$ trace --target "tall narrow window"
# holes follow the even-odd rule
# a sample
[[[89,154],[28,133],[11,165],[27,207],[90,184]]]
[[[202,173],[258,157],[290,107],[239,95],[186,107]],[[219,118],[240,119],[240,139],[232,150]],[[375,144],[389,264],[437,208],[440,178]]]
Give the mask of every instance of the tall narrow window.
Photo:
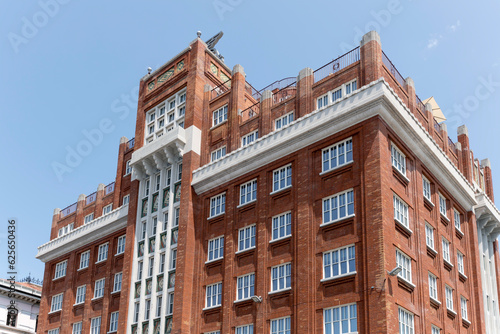
[[[227,120],[227,116],[228,106],[226,105],[218,109],[213,112],[213,126],[215,126]]]
[[[124,235],[122,236],[120,236],[117,241],[117,250],[116,255],[124,253],[125,249],[126,236]]]
[[[63,293],[62,293],[52,297],[51,308],[51,312],[54,312],[59,311],[62,309]]]
[[[432,249],[434,250],[435,249],[434,244],[434,229],[430,224],[426,223],[425,225],[426,241],[426,245]]]
[[[453,292],[452,288],[447,285],[445,287],[446,301],[446,305],[447,309],[454,311],[453,304]]]
[[[402,175],[406,176],[406,156],[393,144],[391,144],[391,158],[393,167],[397,169]]]
[[[400,277],[409,282],[412,282],[411,265],[411,261],[410,257],[405,254],[398,249],[396,249],[396,258],[398,267],[402,267],[402,271],[397,275]]]
[[[109,332],[116,332],[118,327],[118,321],[119,313],[118,311],[116,312],[111,313],[110,321],[110,325]]]
[[[100,298],[103,297],[104,294],[105,278],[103,278],[96,281],[95,282],[94,295],[94,299]]]
[[[455,208],[454,210],[454,222],[455,226],[458,231],[461,231],[461,227],[460,214]]]
[[[461,296],[461,313],[462,319],[467,320],[468,320],[467,303],[467,299],[465,297]]]
[[[97,262],[101,262],[106,260],[108,255],[108,248],[109,244],[107,242],[106,244],[100,245],[98,249],[98,257]]]
[[[100,334],[101,319],[100,315],[99,317],[93,318],[91,320],[90,334]]]
[[[442,216],[447,217],[447,213],[446,198],[441,194],[439,194],[439,209]]]
[[[408,205],[400,198],[396,195],[394,193],[393,197],[394,207],[394,219],[398,222],[400,223],[407,228],[409,228],[408,209]]]
[[[121,291],[122,283],[122,272],[118,273],[117,272],[114,276],[114,279],[113,292],[116,292]]]
[[[442,240],[443,254],[443,259],[449,263],[451,263],[450,256],[450,244],[448,240],[446,240],[443,236]]]
[[[82,285],[77,288],[75,299],[75,305],[81,304],[85,302],[86,289],[86,285]]]
[[[423,176],[422,175],[423,185],[423,195],[425,199],[426,199],[430,202],[432,202],[431,197],[431,189],[430,182]]]
[[[82,334],[82,321],[75,323],[73,323],[72,330],[72,334]]]
[[[429,279],[429,290],[430,298],[435,299],[433,300],[438,300],[437,291],[437,277],[431,273],[429,271],[428,275]]]
[[[80,259],[80,264],[79,269],[83,269],[88,267],[89,266],[90,252],[91,251],[86,251],[82,253],[81,252]]]
[[[328,94],[325,94],[317,99],[317,109],[319,109],[323,107],[328,105]]]
[[[458,272],[464,275],[465,275],[464,268],[464,256],[461,252],[457,251],[457,266]]]
[[[399,333],[402,334],[414,334],[414,314],[400,307],[399,308],[398,312],[399,322]]]
[[[54,280],[62,277],[66,276],[67,260],[61,262],[56,264],[54,278]]]

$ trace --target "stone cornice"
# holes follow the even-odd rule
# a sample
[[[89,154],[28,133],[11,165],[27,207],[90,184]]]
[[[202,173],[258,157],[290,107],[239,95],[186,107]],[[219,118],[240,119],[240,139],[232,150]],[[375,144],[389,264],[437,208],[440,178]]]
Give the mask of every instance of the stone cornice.
[[[380,116],[389,126],[406,144],[415,155],[419,159],[426,165],[436,178],[442,182],[446,189],[453,193],[457,201],[466,209],[471,211],[476,203],[472,186],[465,178],[458,169],[383,78],[369,84],[325,107],[317,110],[293,122],[279,130],[267,134],[248,146],[235,150],[221,159],[200,168],[193,172],[193,180],[192,185],[197,193],[200,194],[228,181],[310,145],[323,139],[375,116]]]
[[[35,256],[44,263],[57,258],[93,241],[115,232],[127,226],[128,204],[116,209],[107,214],[96,219],[85,225],[79,227],[67,234],[52,240],[38,247],[38,254]]]

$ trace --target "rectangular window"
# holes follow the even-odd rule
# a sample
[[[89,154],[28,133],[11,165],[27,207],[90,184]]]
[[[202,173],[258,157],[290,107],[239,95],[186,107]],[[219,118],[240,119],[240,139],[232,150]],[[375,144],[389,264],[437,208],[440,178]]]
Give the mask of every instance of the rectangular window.
[[[224,236],[220,236],[220,237],[212,239],[208,241],[208,260],[206,261],[213,261],[218,259],[223,258],[224,240]]]
[[[403,225],[407,228],[409,228],[408,209],[408,205],[400,198],[396,195],[394,193],[393,197],[394,207],[394,219]]]
[[[335,144],[322,150],[322,172],[326,172],[347,164],[353,161],[353,153],[352,138],[343,141]]]
[[[317,99],[317,109],[319,109],[323,107],[328,105],[328,95],[330,94],[325,94]]]
[[[462,319],[468,320],[467,307],[467,299],[465,297],[461,296],[461,313]]]
[[[454,211],[454,223],[457,230],[461,231],[461,227],[460,214],[455,208]]]
[[[429,280],[429,290],[430,298],[435,299],[433,300],[438,300],[437,291],[437,277],[429,272],[428,274]]]
[[[55,328],[57,329],[48,330],[48,334],[59,334],[59,328]]]
[[[357,80],[353,80],[345,85],[346,95],[357,90]]]
[[[94,218],[94,213],[92,213],[90,214],[86,216],[85,216],[84,220],[84,224],[87,224],[91,222]]]
[[[399,333],[402,334],[414,334],[414,314],[400,307],[399,308]]]
[[[157,296],[156,307],[156,317],[160,317],[161,315],[162,300],[162,296]]]
[[[430,183],[426,178],[422,176],[423,184],[423,194],[424,198],[428,200],[429,202],[433,202],[431,200],[431,190]]]
[[[154,263],[154,257],[150,257],[149,260],[148,273],[148,277],[151,277],[153,275]]]
[[[291,263],[279,265],[271,268],[271,291],[274,292],[283,290],[291,287]]]
[[[221,306],[222,284],[223,283],[214,283],[216,284],[208,285],[206,288],[206,308]]]
[[[125,249],[126,236],[124,235],[122,236],[120,236],[117,241],[117,255],[120,254],[124,253]]]
[[[242,139],[242,147],[244,147],[257,140],[258,138],[258,130],[256,130],[252,132],[243,136]]]
[[[227,120],[227,118],[228,106],[226,105],[218,109],[213,112],[213,126],[215,126]]]
[[[402,271],[397,275],[400,277],[409,282],[412,282],[411,267],[411,258],[409,257],[398,249],[396,249],[396,258],[398,267],[402,267]]]
[[[272,218],[272,240],[277,240],[291,235],[291,212],[288,212],[283,214],[276,216]]]
[[[101,262],[106,260],[108,255],[108,248],[109,244],[107,242],[106,244],[100,245],[98,249],[98,257],[97,262]]]
[[[105,278],[104,278],[96,281],[95,282],[94,295],[94,299],[103,297],[104,294]]]
[[[88,267],[89,265],[90,251],[86,251],[86,252],[81,253],[80,258],[80,264],[79,269],[83,269]]]
[[[106,206],[103,209],[103,215],[105,215],[111,212],[112,210],[112,204],[110,204]]]
[[[109,332],[116,332],[117,330],[118,324],[118,320],[119,312],[115,312],[111,313],[110,321],[110,325]]]
[[[180,210],[180,208],[175,208],[174,213],[174,218],[173,227],[175,227],[179,226]],[[223,200],[224,200],[223,209],[225,209],[225,195],[224,193]]]
[[[172,249],[171,251],[170,266],[170,270],[175,270],[176,268],[177,249]]]
[[[132,167],[130,165],[131,160],[128,160],[126,163],[126,167],[125,176],[131,174],[132,170]]]
[[[51,312],[53,312],[60,311],[62,308],[63,295],[62,293],[52,297],[51,308]]]
[[[130,195],[126,195],[123,197],[122,204],[122,205],[126,205],[129,204],[130,199]]]
[[[182,179],[182,162],[177,165],[177,181],[181,181]]]
[[[166,257],[165,253],[161,253],[160,255],[159,268],[159,273],[163,273],[165,268],[165,261]]]
[[[290,334],[291,332],[291,322],[290,317],[283,317],[285,318],[276,319],[272,319],[271,322],[271,334]]]
[[[255,245],[256,225],[252,225],[246,227],[239,230],[239,244],[238,251],[241,251],[255,247]]]
[[[440,333],[440,328],[436,327],[437,326],[432,325],[432,330],[431,334],[440,334],[441,332]]]
[[[245,204],[256,200],[257,198],[257,180],[252,180],[240,186],[240,205],[244,205]]]
[[[281,129],[281,128],[286,126],[292,122],[294,121],[294,113],[293,111],[291,112],[286,114],[280,117],[275,120],[275,130]]]
[[[432,249],[436,249],[434,247],[434,228],[430,225],[427,222],[425,225],[426,241],[426,245]]]
[[[149,195],[150,185],[150,179],[148,178],[143,182],[145,182],[144,185],[144,197],[147,197]]]
[[[62,277],[66,276],[67,260],[61,262],[56,264],[54,278],[54,280]]]
[[[443,195],[439,194],[439,210],[442,216],[447,217],[446,199]]]
[[[283,167],[273,171],[273,192],[280,191],[278,190],[284,189],[291,186],[292,184],[292,167],[293,166],[290,165]]]
[[[446,285],[445,287],[446,301],[446,305],[447,309],[452,310],[453,310],[453,292],[452,288]]]
[[[139,318],[139,302],[135,302],[134,305],[134,315],[133,322],[136,323],[138,322]]]
[[[140,261],[138,263],[137,280],[141,280],[142,279],[143,263],[144,262]]]
[[[442,240],[443,254],[443,259],[449,263],[451,263],[450,258],[450,244],[448,240],[446,240],[443,236]]]
[[[118,273],[117,272],[114,276],[114,281],[113,292],[116,292],[121,291],[122,283],[122,272]]]
[[[153,217],[152,219],[151,230],[151,236],[155,236],[157,231],[157,225],[158,221],[157,217]]]
[[[324,333],[333,333],[337,334],[344,333],[357,333],[357,304],[351,304],[349,305],[343,305],[336,307],[325,309],[323,313],[324,323]]]
[[[160,190],[161,181],[161,177],[160,173],[157,173],[155,176],[155,187],[154,191],[156,192]]]
[[[144,313],[145,315],[144,320],[149,320],[150,315],[150,311],[151,301],[152,300],[148,299],[145,302],[145,313]]]
[[[235,332],[235,334],[253,334],[253,324],[248,324],[250,325],[247,325],[236,327]]]
[[[100,334],[101,316],[94,318],[91,319],[91,323],[90,334]]]
[[[170,186],[171,182],[172,169],[170,168],[166,170],[166,186]]]
[[[241,300],[248,299],[254,295],[255,274],[252,273],[247,275],[241,276],[237,278],[237,300]]]
[[[173,314],[174,300],[174,292],[172,292],[168,294],[168,301],[167,310],[167,314]]]
[[[393,167],[395,167],[399,172],[405,176],[406,176],[406,156],[393,144],[391,144],[391,158]]]
[[[86,289],[86,285],[82,285],[77,288],[75,300],[75,305],[80,304],[85,302]]]
[[[457,251],[457,266],[459,273],[464,274],[464,256],[461,252]]]
[[[333,278],[352,273],[356,272],[355,261],[355,245],[340,248],[330,251],[323,253],[323,279]]]
[[[212,217],[225,213],[225,206],[226,194],[224,193],[219,195],[215,196],[210,199],[210,217]]]
[[[341,193],[336,194],[330,197],[323,199],[323,224],[328,224],[349,217],[354,216],[354,195],[353,190],[349,190]]]
[[[211,162],[212,162],[216,161],[220,159],[226,155],[226,146],[224,146],[216,150],[212,151],[211,156]]]
[[[74,323],[72,327],[72,334],[82,334],[82,322],[80,321],[81,322]]]
[[[342,88],[338,88],[340,89],[337,89],[333,91],[332,92],[332,103],[341,98],[342,98]]]

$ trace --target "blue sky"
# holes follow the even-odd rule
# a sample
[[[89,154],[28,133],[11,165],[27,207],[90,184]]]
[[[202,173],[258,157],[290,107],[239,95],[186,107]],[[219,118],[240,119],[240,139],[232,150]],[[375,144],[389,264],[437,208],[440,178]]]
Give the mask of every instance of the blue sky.
[[[205,40],[222,30],[225,34],[217,46],[230,68],[239,63],[244,67],[249,82],[258,89],[278,79],[296,75],[304,67],[318,68],[358,44],[363,33],[375,29],[380,33],[383,49],[404,77],[411,76],[422,100],[433,95],[449,119],[448,132],[455,142],[457,125],[467,124],[475,157],[491,159],[495,188],[500,190],[500,161],[497,132],[500,121],[500,53],[498,19],[500,3],[491,1],[473,3],[462,1],[410,1],[406,0],[342,2],[324,1],[278,1],[222,0],[194,1],[133,1],[107,2],[68,0],[49,0],[22,2],[0,0],[3,9],[0,14],[0,132],[3,143],[1,147],[0,244],[5,244],[7,218],[18,218],[18,276],[33,275],[42,279],[44,265],[35,259],[36,247],[48,241],[54,207],[63,208],[75,202],[80,194],[91,194],[99,184],[114,181],[119,140],[122,135],[132,139],[135,131],[136,89],[148,66],[155,69],[187,46],[201,29]],[[70,171],[58,177],[52,168],[55,163],[65,163],[68,148],[73,150],[85,137],[84,132],[99,128],[102,121],[111,123],[110,129]],[[6,248],[1,245],[0,278],[7,273]],[[127,113],[116,113],[117,108]]]

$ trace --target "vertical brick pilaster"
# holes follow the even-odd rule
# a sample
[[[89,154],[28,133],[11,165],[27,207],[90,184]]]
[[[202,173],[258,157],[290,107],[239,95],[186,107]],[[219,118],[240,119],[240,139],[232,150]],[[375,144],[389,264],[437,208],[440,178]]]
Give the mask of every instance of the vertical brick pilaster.
[[[296,107],[295,120],[309,113],[314,110],[312,86],[314,82],[314,77],[312,68],[305,68],[300,71],[297,77]]]
[[[97,190],[96,194],[95,211],[94,219],[98,217],[102,216],[103,207],[104,207],[103,203],[103,199],[105,195],[105,185],[103,184],[99,184]]]
[[[412,78],[408,76],[405,80],[405,89],[408,94],[408,107],[413,114],[417,116],[418,111],[416,109],[416,94],[414,82]]]
[[[206,111],[202,113],[202,127],[200,128],[202,132],[207,133],[211,126],[211,119],[209,102],[211,96],[212,86],[206,83],[204,87],[203,110]],[[201,166],[210,162],[210,156],[211,152],[209,151],[210,147],[209,144],[209,140],[202,140],[201,143]],[[230,147],[226,147],[227,150]]]
[[[261,129],[259,135],[261,137],[273,131],[271,119],[271,110],[273,102],[273,95],[271,91],[267,90],[262,93],[261,99],[260,114]]]
[[[462,152],[463,174],[472,185],[473,175],[473,170],[472,168],[473,162],[471,159],[469,141],[468,134],[468,130],[466,126],[462,124],[457,130],[457,134],[458,142],[461,144]]]
[[[118,155],[117,168],[115,183],[115,188],[113,196],[113,209],[119,208],[120,204],[120,195],[122,192],[122,180],[124,173],[124,154],[128,140],[126,137],[121,137],[120,140]]]
[[[441,123],[441,135],[443,139],[443,150],[448,157],[449,155],[449,151],[448,134],[447,127],[446,123]]]
[[[455,145],[456,151],[457,149],[457,154],[458,166],[457,166],[461,173],[465,175],[463,169],[463,161],[462,146],[460,142],[456,142]]]
[[[485,191],[489,198],[494,202],[494,194],[493,189],[492,174],[491,163],[489,159],[483,159],[481,162],[481,166],[484,167],[484,173]]]
[[[381,43],[379,34],[375,31],[370,31],[364,35],[360,43],[361,78],[362,86],[365,85],[382,77],[382,64],[383,66],[382,58],[382,54]]]
[[[139,90],[138,104],[136,120],[135,139],[135,150],[137,150],[144,145],[145,125],[145,114],[141,107],[143,104],[146,88],[145,81],[141,79],[140,83]]]
[[[230,151],[233,151],[239,148],[240,144],[240,135],[239,131],[240,127],[240,118],[241,120],[240,112],[245,109],[245,82],[246,82],[244,69],[241,65],[237,64],[233,68],[231,84],[231,92],[230,103],[228,113],[228,119],[230,131],[228,141],[228,146],[230,147]]]

